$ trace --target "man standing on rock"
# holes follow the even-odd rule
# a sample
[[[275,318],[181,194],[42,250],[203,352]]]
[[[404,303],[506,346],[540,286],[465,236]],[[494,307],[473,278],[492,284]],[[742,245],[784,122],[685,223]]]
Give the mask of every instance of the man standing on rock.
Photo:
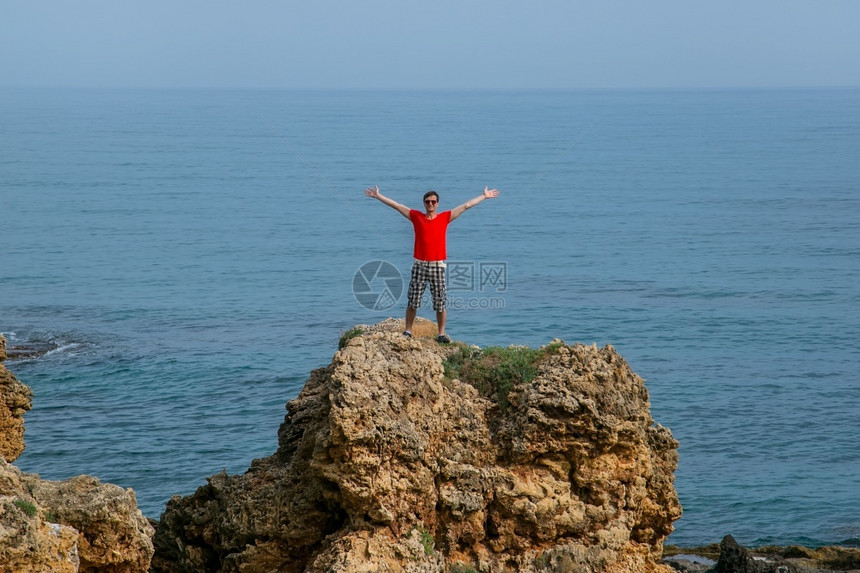
[[[396,210],[412,222],[415,234],[414,247],[414,262],[409,286],[404,335],[410,337],[414,320],[427,284],[429,281],[438,328],[437,342],[450,344],[451,340],[445,333],[446,319],[447,292],[445,272],[446,246],[446,233],[448,224],[472,207],[489,198],[496,198],[500,191],[486,187],[482,194],[451,210],[437,213],[439,194],[432,190],[425,193],[423,198],[425,213],[411,209],[381,194],[377,185],[364,191],[367,196],[375,198]]]

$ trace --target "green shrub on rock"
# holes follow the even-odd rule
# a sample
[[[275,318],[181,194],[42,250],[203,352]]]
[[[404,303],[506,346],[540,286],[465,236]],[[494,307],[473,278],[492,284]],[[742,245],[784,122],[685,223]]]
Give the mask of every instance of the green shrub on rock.
[[[30,517],[35,517],[38,512],[37,507],[32,503],[28,501],[21,499],[17,499],[12,503]]]
[[[509,405],[507,397],[511,389],[518,384],[531,382],[537,375],[537,365],[547,357],[557,352],[563,346],[563,342],[554,342],[538,349],[521,346],[512,346],[508,347],[494,346],[481,349],[458,343],[455,350],[444,360],[445,376],[449,378],[458,378],[476,387],[482,395],[496,399],[501,407],[505,408]]]
[[[354,338],[364,333],[363,329],[356,327],[354,327],[344,333],[341,337],[338,344],[338,348],[339,350],[344,348],[352,338]]]

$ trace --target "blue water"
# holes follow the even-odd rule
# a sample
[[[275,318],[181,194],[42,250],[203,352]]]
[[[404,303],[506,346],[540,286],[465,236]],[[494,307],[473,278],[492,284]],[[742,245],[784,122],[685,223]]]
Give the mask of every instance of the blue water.
[[[744,91],[377,92],[2,90],[0,96],[0,329],[13,343],[40,339],[61,345],[45,357],[7,365],[36,392],[19,468],[55,480],[86,473],[135,490],[143,512],[157,519],[171,494],[189,495],[214,472],[244,472],[252,459],[273,453],[286,402],[297,395],[311,369],[329,363],[341,334],[351,326],[403,314],[404,298],[387,311],[368,311],[352,295],[354,273],[365,261],[384,260],[409,273],[412,227],[399,214],[362,194],[369,184],[416,208],[425,189],[439,190],[442,208],[450,208],[494,185],[503,193],[463,215],[449,230],[449,258],[476,268],[476,281],[457,294],[477,307],[451,310],[448,330],[454,338],[480,345],[545,344],[552,339],[614,345],[647,381],[654,420],[670,428],[681,443],[676,485],[685,512],[669,542],[685,545],[715,542],[728,532],[744,543],[837,543],[860,538],[860,89]],[[506,283],[479,280],[481,263],[506,271]]]

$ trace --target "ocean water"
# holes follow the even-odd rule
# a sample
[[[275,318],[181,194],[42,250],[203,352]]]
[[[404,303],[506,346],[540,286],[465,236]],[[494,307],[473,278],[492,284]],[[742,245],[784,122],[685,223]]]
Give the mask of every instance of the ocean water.
[[[362,194],[372,183],[400,202],[418,207],[424,190],[437,189],[443,210],[467,201],[489,185],[502,193],[463,215],[449,228],[449,259],[457,264],[457,307],[449,312],[449,334],[475,345],[544,344],[553,339],[615,346],[648,384],[654,420],[670,428],[681,444],[676,486],[685,512],[668,542],[685,545],[715,542],[729,532],[743,543],[858,543],[860,533],[860,90],[783,90],[493,92],[0,90],[0,329],[12,342],[50,341],[59,347],[43,357],[6,364],[36,393],[27,421],[27,449],[16,464],[52,480],[87,473],[135,490],[143,513],[157,519],[170,496],[190,494],[215,472],[242,473],[253,459],[273,453],[286,402],[298,394],[311,369],[328,364],[344,330],[404,313],[404,295],[367,309],[354,295],[356,271],[368,262],[386,261],[408,278],[412,227],[399,214]],[[374,293],[392,285],[377,278],[370,283]]]

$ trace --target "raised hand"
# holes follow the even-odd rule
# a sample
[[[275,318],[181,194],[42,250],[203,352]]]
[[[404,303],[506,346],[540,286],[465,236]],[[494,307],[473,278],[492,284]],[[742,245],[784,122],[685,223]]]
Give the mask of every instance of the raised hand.
[[[369,187],[369,188],[365,190],[365,194],[370,197],[374,198],[378,198],[379,196],[379,190],[378,186]]]
[[[486,185],[484,190],[483,195],[486,198],[493,198],[498,197],[499,193],[498,189],[490,189]]]

